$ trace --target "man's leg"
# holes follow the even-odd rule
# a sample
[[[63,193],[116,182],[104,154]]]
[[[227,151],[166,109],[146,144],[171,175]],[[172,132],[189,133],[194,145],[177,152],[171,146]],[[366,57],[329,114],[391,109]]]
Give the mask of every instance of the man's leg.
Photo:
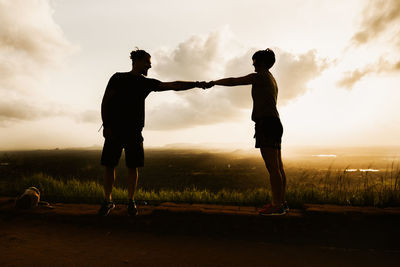
[[[136,140],[132,140],[132,142],[128,143],[127,147],[125,147],[125,155],[126,165],[128,169],[128,205],[127,209],[128,213],[128,216],[135,216],[139,213],[135,201],[135,195],[137,186],[138,178],[138,167],[144,165],[144,155],[143,142],[142,144],[143,138],[140,132],[138,132]]]
[[[111,194],[115,179],[115,168],[113,167],[107,167],[106,165],[104,172],[104,186],[105,200],[101,206],[98,212],[98,215],[102,216],[106,216],[115,208],[115,204],[113,203],[111,198]]]
[[[105,199],[107,202],[111,202],[111,195],[113,187],[115,180],[115,167],[110,167],[106,166],[105,168],[104,175],[104,187]]]
[[[137,186],[138,178],[138,168],[128,168],[128,200],[131,201],[135,199],[135,194]]]
[[[278,156],[280,151],[277,149],[266,147],[261,147],[260,150],[264,161],[270,175],[270,179],[272,195],[272,205],[280,205],[283,201],[283,180],[280,168],[279,160]]]

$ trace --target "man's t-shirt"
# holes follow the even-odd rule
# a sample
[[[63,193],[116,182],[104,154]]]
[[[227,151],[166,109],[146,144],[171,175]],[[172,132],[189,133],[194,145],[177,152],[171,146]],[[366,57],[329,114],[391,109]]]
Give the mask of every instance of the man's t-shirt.
[[[141,131],[144,126],[145,116],[145,98],[153,91],[159,91],[161,82],[159,80],[147,78],[142,75],[135,75],[130,72],[125,72],[121,73],[115,73],[109,80],[102,102],[101,109],[101,113],[104,127],[123,132]]]

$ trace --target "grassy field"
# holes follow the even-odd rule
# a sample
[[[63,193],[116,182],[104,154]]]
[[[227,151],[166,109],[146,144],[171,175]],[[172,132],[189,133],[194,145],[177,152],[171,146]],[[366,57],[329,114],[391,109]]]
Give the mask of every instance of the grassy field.
[[[154,204],[167,201],[194,203],[208,203],[242,205],[260,205],[271,198],[269,188],[268,175],[260,156],[256,154],[236,152],[211,152],[203,150],[167,149],[146,150],[146,166],[140,170],[137,198]],[[393,158],[386,155],[356,155],[349,153],[343,153],[336,157],[320,157],[307,153],[284,158],[288,182],[287,199],[291,206],[300,207],[305,203],[325,203],[345,205],[392,206],[400,206],[400,171],[398,163]],[[13,151],[0,153],[0,195],[16,196],[29,186],[36,186],[42,191],[42,199],[51,202],[81,202],[98,203],[103,199],[102,180],[102,169],[99,164],[100,150],[43,150],[41,151]],[[116,188],[113,192],[113,198],[118,202],[125,202],[127,197],[126,184],[127,171],[123,163],[118,166]]]

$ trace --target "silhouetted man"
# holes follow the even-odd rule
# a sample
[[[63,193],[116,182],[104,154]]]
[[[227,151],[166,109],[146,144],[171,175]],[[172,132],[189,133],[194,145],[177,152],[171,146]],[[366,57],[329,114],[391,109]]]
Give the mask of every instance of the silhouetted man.
[[[99,210],[99,215],[107,216],[116,205],[112,202],[111,194],[115,179],[115,168],[119,161],[123,148],[125,151],[125,159],[128,170],[128,215],[134,216],[138,213],[134,198],[138,179],[138,167],[144,166],[144,156],[142,130],[144,126],[145,116],[145,98],[153,91],[163,91],[172,90],[179,91],[199,87],[205,88],[205,82],[185,82],[181,81],[169,82],[162,82],[158,80],[146,78],[148,71],[151,67],[151,56],[145,50],[133,50],[130,55],[132,62],[132,70],[129,72],[117,72],[110,78],[102,101],[101,112],[104,127],[103,131],[103,135],[105,139],[101,159],[101,164],[105,166],[104,183],[105,198],[104,202]]]

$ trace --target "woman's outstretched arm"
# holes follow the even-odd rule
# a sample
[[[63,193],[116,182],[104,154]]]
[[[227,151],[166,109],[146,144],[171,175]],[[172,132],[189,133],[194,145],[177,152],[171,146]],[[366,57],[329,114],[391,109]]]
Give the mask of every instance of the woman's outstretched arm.
[[[247,85],[251,84],[255,81],[255,77],[256,73],[253,73],[248,75],[240,77],[235,77],[227,78],[211,81],[210,83],[214,85],[228,86],[232,86]]]

